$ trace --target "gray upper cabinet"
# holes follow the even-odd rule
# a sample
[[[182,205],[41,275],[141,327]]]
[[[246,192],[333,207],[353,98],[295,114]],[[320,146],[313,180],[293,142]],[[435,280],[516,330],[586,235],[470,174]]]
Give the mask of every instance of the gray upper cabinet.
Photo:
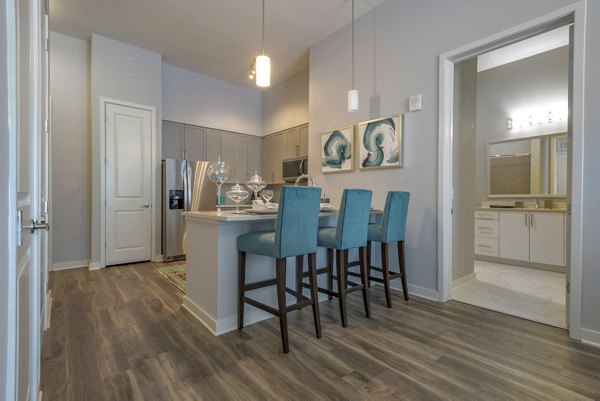
[[[219,130],[211,129],[207,129],[206,134],[206,159],[204,160],[211,161],[217,161],[220,155],[221,157],[220,140],[221,133]]]
[[[258,171],[260,175],[263,175],[262,168],[262,145],[260,137],[251,136],[247,136],[247,176],[246,180],[250,178],[255,173],[253,172]],[[267,179],[263,176],[263,180]]]
[[[221,160],[230,166],[231,170],[231,174],[228,182],[234,182],[236,178],[236,174],[235,143],[235,139],[236,135],[232,133],[225,132],[221,132],[221,145],[220,150]]]
[[[263,138],[263,152],[262,156],[263,164],[263,179],[269,183],[283,183],[282,174],[282,162],[286,157],[286,131],[281,131],[283,132],[276,133]]]
[[[291,128],[285,131],[286,137],[286,147],[285,158],[291,158],[303,156],[308,156],[308,125],[306,124],[298,127]]]
[[[219,157],[230,166],[232,172],[227,182],[237,182],[244,183],[257,171],[263,175],[262,168],[262,138],[254,136],[230,132],[169,121],[163,121],[162,127],[163,135],[162,155],[164,159],[169,158],[184,159],[195,161],[217,161]],[[283,142],[278,142],[280,148],[275,153],[283,155],[285,151],[285,136]],[[281,169],[280,163],[272,163],[273,169],[276,165]]]
[[[238,181],[242,183],[246,182],[248,177],[247,175],[248,159],[248,143],[247,136],[243,135],[236,135],[235,138],[234,150],[235,170],[235,174],[232,179],[232,181]]]
[[[184,124],[167,121],[162,121],[162,159],[181,159],[185,158],[184,151]]]
[[[192,161],[201,161],[206,160],[205,144],[206,140],[206,128],[186,125],[184,130],[185,158]]]
[[[306,124],[299,127],[299,131],[300,151],[300,156],[308,156],[308,124]]]

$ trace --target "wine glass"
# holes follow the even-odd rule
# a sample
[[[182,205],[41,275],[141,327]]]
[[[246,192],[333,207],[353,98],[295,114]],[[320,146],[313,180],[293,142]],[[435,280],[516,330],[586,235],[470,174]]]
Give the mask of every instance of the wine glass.
[[[263,181],[261,176],[258,175],[258,171],[255,171],[255,173],[246,184],[246,186],[254,192],[254,198],[258,200],[258,192],[260,191],[267,186],[266,182]]]
[[[217,185],[217,215],[221,215],[221,185],[229,179],[230,175],[230,167],[224,162],[222,162],[220,156],[218,161],[210,164],[207,173],[209,180],[213,182]]]
[[[230,199],[236,203],[236,209],[235,214],[240,214],[239,207],[239,203],[245,199],[249,196],[249,192],[245,190],[244,189],[243,187],[239,185],[239,180],[231,189],[230,191],[226,192],[226,197]]]
[[[264,189],[261,191],[261,195],[267,204],[271,202],[270,201],[273,197],[273,191],[271,190]]]

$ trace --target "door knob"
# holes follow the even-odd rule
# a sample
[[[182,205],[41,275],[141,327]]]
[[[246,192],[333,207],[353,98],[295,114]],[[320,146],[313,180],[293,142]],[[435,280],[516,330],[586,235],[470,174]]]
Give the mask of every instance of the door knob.
[[[150,204],[148,203],[144,203],[146,204],[140,205],[144,208],[149,208],[150,206]]]

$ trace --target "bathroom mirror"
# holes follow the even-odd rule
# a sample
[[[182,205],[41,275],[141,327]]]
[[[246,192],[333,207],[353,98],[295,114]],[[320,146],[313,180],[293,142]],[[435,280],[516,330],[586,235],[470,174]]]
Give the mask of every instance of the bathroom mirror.
[[[522,138],[488,142],[488,196],[493,197],[530,197],[553,196],[566,196],[567,190],[567,159],[568,141],[566,133],[559,133],[550,135]]]

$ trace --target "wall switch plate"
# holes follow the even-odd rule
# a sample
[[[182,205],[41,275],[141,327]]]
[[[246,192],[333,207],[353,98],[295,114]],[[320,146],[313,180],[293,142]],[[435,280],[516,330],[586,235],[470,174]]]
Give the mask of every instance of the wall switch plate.
[[[417,94],[419,95],[410,96],[409,101],[409,111],[417,111],[422,109],[422,94]]]

